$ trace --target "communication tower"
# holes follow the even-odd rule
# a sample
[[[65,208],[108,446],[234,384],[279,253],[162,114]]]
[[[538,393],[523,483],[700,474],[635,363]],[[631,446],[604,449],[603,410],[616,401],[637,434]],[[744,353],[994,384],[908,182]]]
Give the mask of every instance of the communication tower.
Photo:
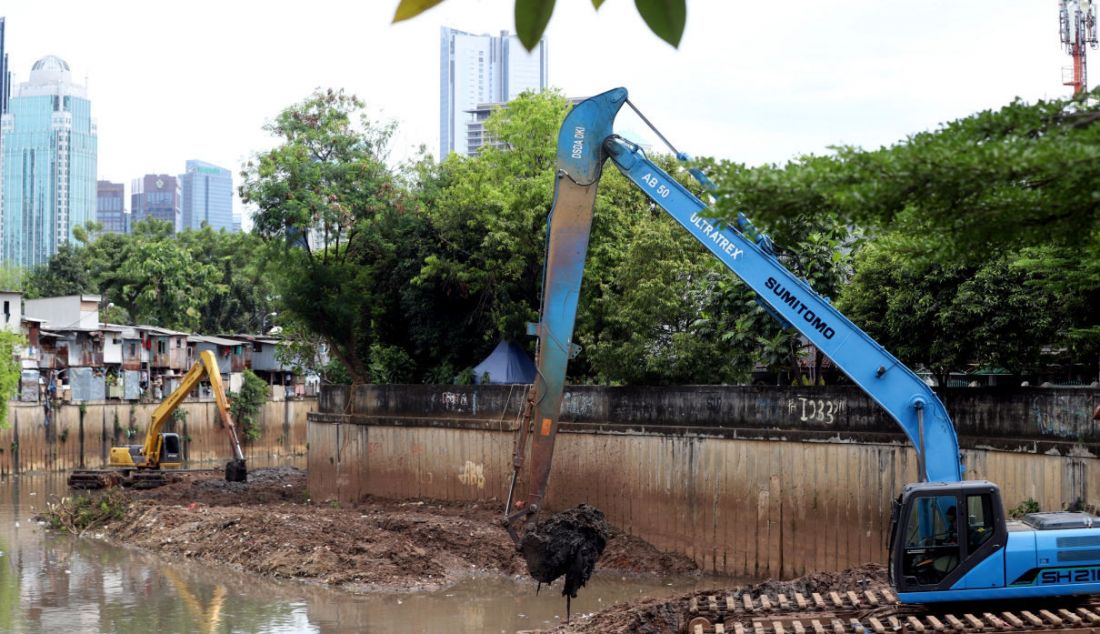
[[[1092,0],[1059,0],[1059,10],[1061,42],[1073,60],[1073,68],[1063,68],[1063,85],[1072,86],[1075,95],[1087,91],[1087,72],[1086,45],[1094,49],[1098,47],[1098,27],[1095,7]]]

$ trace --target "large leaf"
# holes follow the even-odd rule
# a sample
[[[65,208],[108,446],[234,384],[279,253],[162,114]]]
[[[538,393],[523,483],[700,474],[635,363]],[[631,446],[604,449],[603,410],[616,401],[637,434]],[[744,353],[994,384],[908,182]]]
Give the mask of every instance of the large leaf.
[[[678,48],[686,23],[686,0],[635,0],[636,7],[643,18],[654,33],[673,46]]]
[[[521,42],[528,51],[532,50],[538,43],[548,23],[554,8],[555,0],[516,0],[515,7],[515,25],[518,36]]]
[[[442,2],[444,0],[401,0],[393,18],[393,22],[398,22],[412,18]]]

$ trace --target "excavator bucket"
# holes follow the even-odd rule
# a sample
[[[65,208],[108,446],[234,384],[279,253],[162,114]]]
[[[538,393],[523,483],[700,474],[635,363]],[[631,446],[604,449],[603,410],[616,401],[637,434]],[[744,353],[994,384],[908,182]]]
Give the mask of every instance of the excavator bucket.
[[[246,461],[243,459],[236,459],[226,463],[225,474],[225,480],[229,482],[247,482],[247,474]]]

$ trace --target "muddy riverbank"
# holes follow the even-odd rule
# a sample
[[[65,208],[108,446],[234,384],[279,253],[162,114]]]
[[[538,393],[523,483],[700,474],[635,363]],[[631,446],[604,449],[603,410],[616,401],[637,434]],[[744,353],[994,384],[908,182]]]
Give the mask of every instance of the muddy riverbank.
[[[525,580],[527,571],[504,530],[495,523],[499,516],[499,505],[371,499],[352,508],[310,500],[305,486],[305,473],[297,468],[254,469],[247,483],[226,483],[218,472],[193,472],[162,488],[122,493],[126,508],[121,517],[91,531],[94,536],[176,558],[232,566],[238,570],[278,578],[312,581],[356,592],[398,592],[434,590],[474,577],[506,575]],[[695,573],[695,565],[687,558],[660,552],[644,542],[621,533],[613,535],[597,568],[608,573],[679,575]]]

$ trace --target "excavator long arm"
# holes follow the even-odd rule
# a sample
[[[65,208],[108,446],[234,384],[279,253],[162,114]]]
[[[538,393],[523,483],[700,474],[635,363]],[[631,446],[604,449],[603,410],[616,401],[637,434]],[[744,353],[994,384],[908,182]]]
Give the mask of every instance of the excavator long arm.
[[[529,429],[531,436],[531,469],[526,505],[508,519],[514,540],[516,524],[538,512],[545,494],[551,467],[578,300],[590,233],[597,188],[604,162],[610,158],[620,171],[749,286],[777,317],[794,327],[867,393],[896,421],[916,449],[921,480],[951,482],[962,479],[956,431],[941,401],[923,381],[770,254],[767,239],[760,236],[742,216],[738,229],[708,218],[706,204],[649,160],[638,146],[613,134],[612,127],[617,111],[626,103],[627,91],[619,87],[581,102],[568,114],[559,133],[556,190],[548,224],[547,248],[538,338],[537,377],[529,399],[530,422],[524,422],[513,457],[513,489],[525,456],[524,438]]]
[[[176,389],[154,410],[149,428],[146,435],[143,451],[147,466],[154,467],[159,460],[159,448],[158,444],[161,440],[160,432],[165,422],[200,381],[205,377],[210,382],[220,416],[229,438],[235,461],[243,462],[244,458],[230,411],[217,362],[212,352],[207,349],[200,353],[199,358],[185,375]]]

